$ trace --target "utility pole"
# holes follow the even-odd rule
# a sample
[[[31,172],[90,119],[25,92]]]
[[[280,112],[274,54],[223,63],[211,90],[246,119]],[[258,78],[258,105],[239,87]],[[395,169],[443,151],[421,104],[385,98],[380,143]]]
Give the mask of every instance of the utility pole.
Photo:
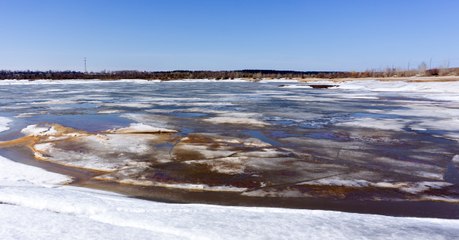
[[[87,59],[88,58],[84,57],[84,72],[87,73]]]

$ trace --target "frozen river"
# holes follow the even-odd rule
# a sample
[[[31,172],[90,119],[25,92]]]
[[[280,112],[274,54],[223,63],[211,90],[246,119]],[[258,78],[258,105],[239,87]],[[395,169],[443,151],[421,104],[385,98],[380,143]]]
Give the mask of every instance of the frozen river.
[[[150,82],[146,81],[92,82],[76,81],[48,82],[4,81],[0,84],[0,119],[8,129],[0,133],[0,154],[14,160],[72,176],[74,185],[111,190],[138,197],[171,202],[188,202],[326,209],[414,216],[459,217],[459,155],[458,151],[459,129],[459,98],[458,83],[415,83],[366,81],[346,83],[332,89],[313,89],[303,84],[290,82]]]

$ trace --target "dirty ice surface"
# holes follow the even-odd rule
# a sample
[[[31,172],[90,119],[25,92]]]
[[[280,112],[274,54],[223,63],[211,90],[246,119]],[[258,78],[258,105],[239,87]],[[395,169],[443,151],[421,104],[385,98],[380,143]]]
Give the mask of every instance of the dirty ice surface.
[[[29,149],[36,160],[68,168],[75,168],[98,172],[87,181],[120,183],[130,186],[155,187],[185,191],[233,194],[232,199],[263,198],[295,199],[317,198],[341,200],[436,202],[459,204],[459,162],[452,159],[458,159],[459,123],[459,82],[423,83],[363,81],[339,83],[339,87],[327,89],[310,89],[304,83],[286,82],[215,82],[205,81],[165,82],[127,81],[118,82],[84,81],[35,82],[11,81],[0,83],[0,126],[4,126],[0,135],[0,155],[7,152],[11,155],[11,148]],[[218,198],[210,202],[226,201]],[[27,83],[27,95],[23,90]]]
[[[175,204],[161,203],[136,199],[108,192],[58,185],[68,180],[66,176],[48,172],[38,168],[17,163],[0,156],[0,204],[0,238],[4,240],[21,239],[46,240],[51,238],[64,239],[187,239],[455,239],[459,230],[459,220],[396,217],[317,210],[299,210],[275,208],[261,208],[231,207],[191,204]]]

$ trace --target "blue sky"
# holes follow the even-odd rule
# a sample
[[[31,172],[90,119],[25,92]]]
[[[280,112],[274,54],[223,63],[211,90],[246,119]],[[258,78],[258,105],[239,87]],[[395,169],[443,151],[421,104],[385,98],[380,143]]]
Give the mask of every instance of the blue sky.
[[[88,70],[172,70],[179,69],[202,70],[265,69],[306,70],[359,70],[384,68],[388,66],[403,67],[415,67],[423,61],[432,61],[433,66],[442,65],[459,66],[459,1],[453,0],[310,0],[131,0],[0,0],[0,30],[0,69],[25,70],[83,70],[83,58],[88,57]]]

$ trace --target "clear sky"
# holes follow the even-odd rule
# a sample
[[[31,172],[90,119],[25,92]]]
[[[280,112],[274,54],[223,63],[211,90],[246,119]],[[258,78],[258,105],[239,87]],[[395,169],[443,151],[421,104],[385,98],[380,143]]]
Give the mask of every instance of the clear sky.
[[[432,58],[432,66],[442,65],[459,66],[459,1],[455,0],[256,0],[10,0],[0,0],[0,69],[23,70],[83,70],[83,58],[87,57],[89,71],[110,70],[172,70],[179,69],[202,70],[267,69],[302,70],[359,70],[384,68],[388,66],[403,67],[415,67],[423,61],[429,63]]]

